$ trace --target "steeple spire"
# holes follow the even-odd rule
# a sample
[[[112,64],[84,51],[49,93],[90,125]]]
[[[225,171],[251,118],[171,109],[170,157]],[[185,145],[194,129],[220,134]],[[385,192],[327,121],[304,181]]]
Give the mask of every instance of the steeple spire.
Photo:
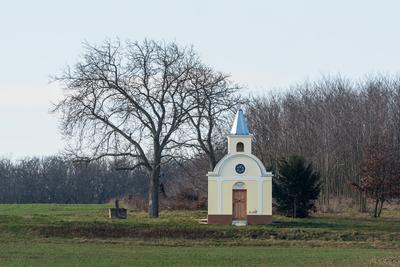
[[[249,132],[246,120],[243,113],[242,109],[239,109],[236,114],[232,127],[230,133],[232,135],[249,135]]]

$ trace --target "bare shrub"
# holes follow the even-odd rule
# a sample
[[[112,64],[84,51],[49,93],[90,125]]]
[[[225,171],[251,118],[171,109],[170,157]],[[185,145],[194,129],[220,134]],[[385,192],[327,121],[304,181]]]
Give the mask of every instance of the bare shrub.
[[[161,210],[192,210],[207,209],[207,198],[203,196],[199,196],[199,194],[192,189],[180,190],[176,195],[166,197],[160,196],[160,206]],[[136,195],[130,195],[123,198],[124,205],[128,210],[137,211],[146,211],[148,207],[147,206],[146,196]]]
[[[127,208],[128,210],[141,211],[147,211],[148,207],[147,197],[146,199],[144,196],[138,195],[130,195],[128,196],[123,198],[123,201],[126,209]]]
[[[330,198],[329,202],[318,201],[316,204],[316,212],[329,213],[342,213],[347,211],[350,209],[357,209],[357,203],[351,198],[343,198],[338,197],[334,198]]]

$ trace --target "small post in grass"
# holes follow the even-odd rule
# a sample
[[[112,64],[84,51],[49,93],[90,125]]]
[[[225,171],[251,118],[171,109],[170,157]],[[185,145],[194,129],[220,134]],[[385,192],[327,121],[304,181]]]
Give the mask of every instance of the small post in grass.
[[[127,210],[124,208],[120,208],[119,205],[119,201],[117,198],[115,201],[115,208],[110,208],[109,211],[109,217],[112,219],[126,219],[127,217]]]

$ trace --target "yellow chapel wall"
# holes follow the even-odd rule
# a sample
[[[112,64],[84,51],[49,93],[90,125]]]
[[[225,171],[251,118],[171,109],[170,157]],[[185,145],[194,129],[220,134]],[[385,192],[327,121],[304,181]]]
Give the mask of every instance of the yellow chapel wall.
[[[259,206],[258,195],[259,194],[258,187],[258,181],[249,179],[246,177],[261,177],[261,171],[255,160],[249,157],[244,157],[238,156],[227,159],[221,167],[221,174],[226,177],[238,178],[231,180],[225,180],[221,181],[221,212],[218,211],[218,185],[216,180],[208,180],[208,214],[232,214],[232,195],[233,185],[237,182],[243,182],[246,184],[247,194],[247,214],[257,214],[252,212],[258,211]],[[268,215],[272,214],[272,181],[264,181],[261,183],[262,189],[262,207],[261,214]],[[246,171],[242,174],[237,174],[234,167],[239,163],[246,165]]]
[[[272,215],[272,180],[267,180],[269,181],[264,181],[262,186],[263,188],[263,209],[262,214],[268,215]]]
[[[244,135],[246,136],[238,135],[228,135],[228,154],[234,154],[238,153],[243,154],[251,154],[252,136],[253,135]],[[242,142],[244,145],[244,151],[242,152],[237,152],[236,150],[236,146],[238,142]]]
[[[221,167],[221,171],[220,173],[224,176],[235,177],[239,180],[243,177],[244,180],[247,176],[255,176],[260,177],[261,173],[260,169],[255,160],[249,157],[245,157],[235,156],[237,157],[232,157],[226,160],[226,162]],[[245,173],[241,174],[236,173],[235,168],[235,166],[240,163],[243,164],[247,167],[246,168]]]
[[[247,214],[256,214],[251,212],[258,211],[258,198],[257,181],[253,181],[241,180],[237,180],[223,181],[221,186],[222,188],[222,209],[221,214],[232,214],[232,206],[233,208],[232,195],[233,185],[237,182],[244,182],[247,190]]]
[[[253,180],[241,180],[221,181],[221,203],[222,209],[220,213],[218,210],[218,192],[217,181],[209,181],[208,186],[208,214],[232,214],[232,195],[233,185],[237,182],[244,182],[246,186],[247,192],[247,214],[257,214],[254,212],[258,211],[258,182]],[[272,181],[264,181],[262,184],[262,209],[261,214],[268,215],[272,215]]]
[[[219,214],[218,209],[218,188],[217,181],[208,180],[208,214]]]

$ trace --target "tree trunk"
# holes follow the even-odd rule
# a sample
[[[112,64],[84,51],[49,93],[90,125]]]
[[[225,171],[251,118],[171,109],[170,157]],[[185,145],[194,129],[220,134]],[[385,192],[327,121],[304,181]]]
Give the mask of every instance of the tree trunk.
[[[378,212],[378,216],[376,217],[380,217],[381,215],[381,214],[383,207],[384,199],[379,200],[381,201],[380,204],[379,211]]]
[[[366,212],[367,210],[366,195],[364,191],[360,191],[362,192],[359,192],[359,198],[360,202],[359,211],[362,212]]]
[[[293,201],[293,218],[296,218],[297,216],[297,197],[295,197]]]
[[[210,170],[211,171],[213,171],[217,163],[215,152],[213,145],[211,141],[210,137],[209,135],[209,139],[207,143],[209,152],[207,153],[208,155]]]
[[[374,213],[374,217],[378,217],[378,210],[379,198],[377,198],[375,202]]]
[[[217,163],[215,157],[215,155],[213,154],[209,154],[209,161],[210,171],[213,171]]]
[[[160,169],[159,164],[157,168],[156,166],[150,173],[149,194],[149,204],[148,211],[149,217],[153,218],[157,218],[159,215],[159,181]]]

